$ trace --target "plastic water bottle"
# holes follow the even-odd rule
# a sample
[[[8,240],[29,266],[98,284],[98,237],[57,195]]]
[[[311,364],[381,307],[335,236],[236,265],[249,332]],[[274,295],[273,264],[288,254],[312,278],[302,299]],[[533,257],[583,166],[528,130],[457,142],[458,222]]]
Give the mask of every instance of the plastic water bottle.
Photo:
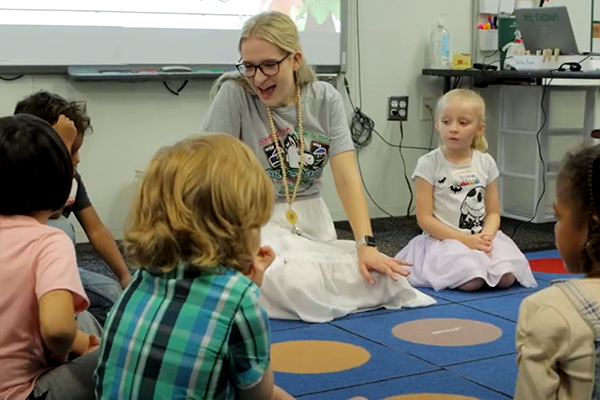
[[[450,34],[448,30],[444,25],[443,19],[441,16],[437,23],[437,28],[432,32],[431,39],[432,59],[431,68],[436,69],[451,69],[450,46]]]

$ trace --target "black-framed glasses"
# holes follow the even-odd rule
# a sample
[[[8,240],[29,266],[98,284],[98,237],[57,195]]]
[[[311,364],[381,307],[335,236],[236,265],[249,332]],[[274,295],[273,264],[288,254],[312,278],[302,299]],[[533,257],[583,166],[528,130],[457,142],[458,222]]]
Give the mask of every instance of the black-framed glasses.
[[[292,54],[290,53],[278,61],[265,61],[257,65],[253,65],[242,62],[241,60],[235,65],[239,73],[243,76],[247,78],[253,78],[256,74],[257,70],[260,69],[262,73],[266,76],[274,76],[278,74],[280,70],[280,64],[288,58]]]

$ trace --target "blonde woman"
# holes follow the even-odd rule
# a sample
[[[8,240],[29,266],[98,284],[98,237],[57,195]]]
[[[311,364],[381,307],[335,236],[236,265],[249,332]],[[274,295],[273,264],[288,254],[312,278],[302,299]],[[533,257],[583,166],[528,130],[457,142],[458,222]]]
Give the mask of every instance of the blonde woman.
[[[270,365],[270,336],[268,315],[258,306],[258,290],[265,270],[273,260],[274,254],[270,248],[260,246],[260,228],[270,219],[273,203],[273,187],[268,177],[248,147],[230,135],[209,135],[185,140],[156,154],[143,181],[130,217],[130,225],[125,235],[126,250],[131,260],[140,270],[108,317],[96,378],[96,399],[161,399],[288,400],[293,398],[273,384],[273,375]]]
[[[274,248],[277,258],[265,276],[260,300],[271,318],[286,319],[300,319],[310,322],[327,322],[354,312],[383,307],[389,308],[416,307],[434,304],[435,300],[411,287],[406,280],[405,262],[393,259],[379,252],[372,231],[366,201],[356,163],[353,145],[341,95],[332,85],[318,81],[303,56],[296,25],[287,15],[277,12],[266,12],[253,17],[244,26],[239,44],[241,59],[237,66],[239,73],[224,74],[215,84],[212,92],[214,99],[203,124],[204,130],[224,132],[239,138],[252,148],[275,186],[276,203],[273,216],[262,232],[262,241]],[[356,242],[337,240],[332,218],[321,196],[322,172],[330,161],[336,188],[352,227]]]
[[[431,287],[437,291],[448,288],[474,292],[485,286],[507,289],[517,281],[525,287],[536,287],[537,283],[530,269],[527,259],[512,240],[500,230],[500,207],[497,180],[499,173],[495,160],[487,152],[487,143],[485,137],[485,102],[474,90],[456,89],[446,94],[440,99],[436,112],[435,126],[441,136],[442,145],[419,159],[413,175],[416,185],[417,220],[424,233],[413,239],[398,255],[414,263],[408,281],[417,286]]]

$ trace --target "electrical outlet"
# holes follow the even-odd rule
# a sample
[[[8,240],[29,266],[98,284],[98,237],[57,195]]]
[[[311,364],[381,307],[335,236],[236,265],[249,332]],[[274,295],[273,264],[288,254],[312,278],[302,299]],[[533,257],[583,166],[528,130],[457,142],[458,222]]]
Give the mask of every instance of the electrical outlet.
[[[409,100],[408,96],[388,96],[388,121],[408,121],[408,110]]]
[[[421,104],[420,115],[421,121],[432,121],[439,98],[438,96],[421,96]]]

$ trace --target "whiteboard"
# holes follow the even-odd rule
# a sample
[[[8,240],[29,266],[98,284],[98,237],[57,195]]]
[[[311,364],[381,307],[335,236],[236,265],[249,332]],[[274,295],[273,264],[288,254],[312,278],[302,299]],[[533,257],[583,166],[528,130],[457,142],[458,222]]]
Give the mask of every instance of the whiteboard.
[[[160,65],[232,65],[240,59],[237,48],[241,28],[245,20],[262,11],[272,9],[284,11],[294,19],[300,31],[301,43],[308,62],[312,65],[341,66],[342,30],[344,0],[170,0],[162,3],[137,0],[0,0],[0,37],[11,39],[0,41],[0,66],[67,66]]]

